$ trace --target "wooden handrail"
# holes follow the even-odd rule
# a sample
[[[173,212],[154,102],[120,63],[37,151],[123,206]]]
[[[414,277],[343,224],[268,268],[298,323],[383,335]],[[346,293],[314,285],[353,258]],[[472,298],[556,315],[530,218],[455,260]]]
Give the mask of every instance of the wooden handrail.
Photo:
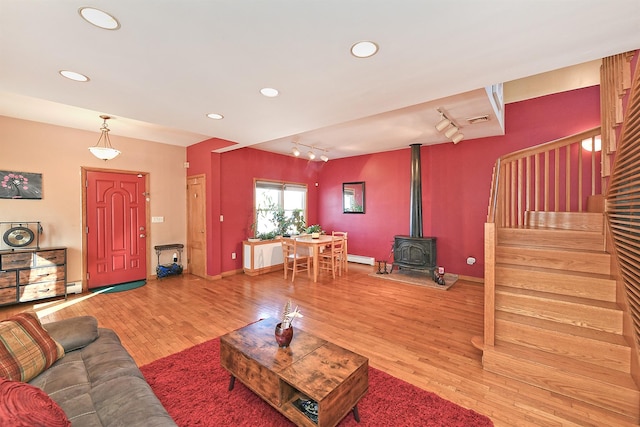
[[[586,197],[597,194],[601,190],[600,153],[593,150],[596,138],[600,135],[600,127],[504,155],[498,159],[494,168],[487,221],[502,227],[518,227],[523,225],[526,211],[538,210],[559,212],[584,211],[586,204]],[[583,140],[591,140],[592,152],[584,151],[581,146]],[[590,185],[584,184],[587,179]]]

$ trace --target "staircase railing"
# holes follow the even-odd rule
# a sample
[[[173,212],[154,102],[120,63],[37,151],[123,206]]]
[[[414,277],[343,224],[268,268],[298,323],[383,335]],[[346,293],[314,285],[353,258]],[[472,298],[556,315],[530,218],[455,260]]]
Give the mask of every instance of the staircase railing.
[[[487,222],[496,224],[500,227],[522,227],[525,223],[525,213],[529,211],[564,212],[586,212],[587,197],[601,193],[600,150],[596,151],[600,144],[600,126],[587,131],[505,155],[498,159],[494,168]]]

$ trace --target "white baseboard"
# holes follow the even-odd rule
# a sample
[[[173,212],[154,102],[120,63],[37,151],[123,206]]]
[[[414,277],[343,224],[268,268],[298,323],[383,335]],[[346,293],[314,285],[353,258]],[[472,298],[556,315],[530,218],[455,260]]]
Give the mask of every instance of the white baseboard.
[[[357,263],[369,265],[373,266],[375,263],[375,259],[372,257],[363,256],[350,254],[347,254],[347,261]]]

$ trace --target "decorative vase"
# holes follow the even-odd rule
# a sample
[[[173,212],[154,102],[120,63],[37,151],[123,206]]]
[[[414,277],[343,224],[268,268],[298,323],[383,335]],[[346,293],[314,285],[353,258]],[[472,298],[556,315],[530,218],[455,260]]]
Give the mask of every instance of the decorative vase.
[[[292,340],[293,336],[293,327],[291,326],[285,329],[281,328],[281,323],[278,323],[275,328],[275,338],[277,343],[279,347],[288,347]]]
[[[320,235],[320,233],[318,232],[313,232],[311,233],[312,239],[319,239]]]

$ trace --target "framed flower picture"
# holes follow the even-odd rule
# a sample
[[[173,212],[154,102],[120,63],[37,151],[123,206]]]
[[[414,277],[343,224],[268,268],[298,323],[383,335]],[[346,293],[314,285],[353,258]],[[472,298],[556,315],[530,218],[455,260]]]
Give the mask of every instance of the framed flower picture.
[[[17,172],[5,171],[0,171],[0,198],[7,199],[42,199],[42,174],[36,173]]]

